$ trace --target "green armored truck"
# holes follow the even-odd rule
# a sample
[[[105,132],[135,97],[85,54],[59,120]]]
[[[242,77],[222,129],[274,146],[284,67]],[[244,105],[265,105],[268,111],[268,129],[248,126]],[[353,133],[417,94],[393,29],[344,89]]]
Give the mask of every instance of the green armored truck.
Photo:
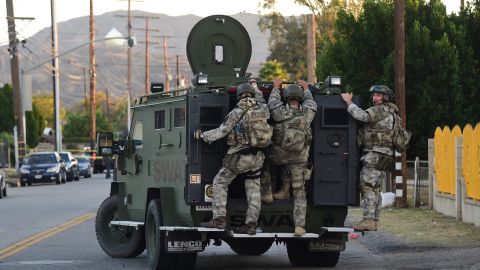
[[[203,18],[195,25],[189,35],[187,43],[187,54],[194,76],[192,87],[165,92],[161,89],[141,98],[133,108],[131,127],[127,139],[114,140],[111,133],[98,133],[97,146],[98,155],[113,156],[115,160],[114,180],[111,184],[110,195],[99,208],[96,220],[97,239],[105,252],[112,257],[127,258],[138,256],[146,249],[148,266],[154,269],[192,269],[195,265],[197,253],[205,250],[210,244],[221,245],[224,241],[239,255],[259,255],[265,253],[273,243],[286,244],[289,260],[293,266],[335,266],[345,246],[351,228],[343,227],[349,205],[358,205],[357,180],[358,176],[359,156],[356,140],[357,124],[349,115],[339,95],[340,77],[329,77],[326,82],[328,87],[313,94],[318,107],[312,127],[313,133],[310,156],[313,173],[307,184],[307,202],[306,235],[295,237],[292,213],[293,200],[279,200],[262,206],[256,235],[236,234],[229,228],[242,225],[247,206],[243,181],[246,177],[240,174],[229,187],[227,210],[227,226],[225,230],[200,227],[200,222],[211,220],[212,182],[221,165],[228,147],[224,139],[208,144],[194,138],[194,132],[209,130],[218,127],[236,103],[236,92],[237,86],[248,81],[250,76],[247,69],[252,51],[250,37],[242,25],[231,17],[220,15]],[[267,83],[257,82],[267,99],[272,86]],[[280,175],[272,174],[272,182],[281,183]]]

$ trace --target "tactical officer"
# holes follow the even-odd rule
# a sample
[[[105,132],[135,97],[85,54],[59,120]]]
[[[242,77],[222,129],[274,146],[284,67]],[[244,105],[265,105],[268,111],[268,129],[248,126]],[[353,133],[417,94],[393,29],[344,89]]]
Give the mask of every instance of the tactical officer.
[[[290,186],[292,187],[294,202],[294,209],[295,235],[300,236],[305,233],[306,199],[305,181],[309,179],[311,171],[307,167],[307,162],[309,154],[309,149],[312,136],[310,125],[313,120],[317,109],[317,105],[314,100],[306,82],[302,80],[297,82],[300,86],[296,84],[289,85],[285,90],[283,102],[280,95],[281,79],[275,78],[273,82],[274,86],[268,101],[268,107],[274,121],[273,140],[273,144],[268,153],[268,161],[273,165],[282,165],[282,185],[280,189],[277,193],[273,194],[273,198],[279,200],[290,198]],[[267,200],[269,192],[271,195],[271,183],[268,177],[262,179],[262,196]]]
[[[393,139],[394,113],[398,113],[398,109],[396,105],[392,103],[394,98],[393,92],[387,86],[381,85],[374,85],[370,88],[371,98],[373,106],[364,111],[352,102],[352,94],[347,92],[340,95],[348,107],[347,111],[358,121],[364,122],[364,126],[359,132],[359,141],[363,147],[365,153],[361,158],[363,165],[360,174],[360,190],[362,195],[363,219],[361,222],[354,226],[354,229],[372,231],[376,231],[377,229],[381,205],[381,200],[380,185],[386,178],[386,173],[392,164],[394,151],[392,143]]]
[[[272,132],[271,128],[266,121],[270,116],[269,112],[262,94],[258,89],[257,91],[248,83],[240,85],[237,90],[237,94],[238,102],[236,106],[226,117],[223,123],[218,128],[204,132],[199,136],[206,142],[212,142],[227,136],[227,142],[230,146],[221,168],[213,180],[213,203],[212,205],[213,217],[210,221],[201,223],[202,227],[226,229],[226,210],[228,187],[231,182],[235,179],[238,174],[246,173],[245,186],[248,208],[246,214],[245,224],[239,228],[234,228],[237,233],[246,233],[252,235],[256,234],[256,228],[261,206],[260,187],[260,174],[264,159],[264,155],[261,149],[251,147],[246,128],[252,116],[247,117],[246,113],[249,109],[255,111],[255,115],[264,120],[264,125],[270,128],[270,133],[268,140],[269,144]]]

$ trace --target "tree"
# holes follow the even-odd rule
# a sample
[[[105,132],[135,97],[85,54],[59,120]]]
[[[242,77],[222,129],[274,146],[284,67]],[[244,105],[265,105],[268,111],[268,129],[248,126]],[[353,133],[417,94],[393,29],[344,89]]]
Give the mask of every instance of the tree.
[[[38,111],[42,116],[44,120],[44,126],[47,127],[54,128],[54,102],[53,95],[51,94],[38,94],[40,95],[35,95],[33,98],[33,103],[37,104],[37,107]],[[64,107],[60,107],[60,119],[62,122],[65,118],[66,111]]]
[[[281,63],[275,60],[271,60],[262,64],[262,67],[260,68],[259,75],[262,79],[264,79],[268,81],[272,81],[274,77],[278,77],[285,81],[286,81],[290,80],[289,76],[286,70],[283,68]]]
[[[14,117],[13,105],[12,88],[10,84],[5,84],[0,90],[0,114],[1,118],[0,125],[0,132],[6,132],[11,133],[13,132],[13,128],[15,124]]]
[[[36,147],[40,141],[40,138],[45,127],[45,123],[43,117],[40,112],[36,103],[32,103],[32,111],[28,111],[25,113],[26,121],[26,137],[27,145],[32,148]]]
[[[472,123],[480,120],[480,112],[474,108],[479,97],[480,76],[479,67],[480,54],[478,50],[480,31],[479,0],[474,2],[473,7],[469,6],[458,15],[447,15],[445,5],[439,0],[432,0],[428,2],[413,0],[407,0],[406,5],[405,31],[406,41],[406,96],[407,128],[413,131],[412,141],[408,152],[409,156],[420,156],[426,159],[427,151],[427,138],[432,137],[436,126]],[[394,51],[392,21],[393,23],[393,4],[391,0],[365,0],[362,13],[358,16],[345,11],[339,11],[332,39],[324,42],[321,53],[317,53],[317,75],[320,79],[332,73],[342,75],[345,89],[363,96],[365,101],[369,100],[368,88],[373,84],[384,84],[393,88]]]
[[[259,26],[262,31],[270,30],[271,34],[269,42],[270,54],[267,58],[268,61],[275,60],[282,63],[283,67],[288,73],[291,78],[296,79],[304,78],[306,75],[306,19],[304,16],[300,17],[290,17],[286,18],[277,14],[271,14],[260,19]]]

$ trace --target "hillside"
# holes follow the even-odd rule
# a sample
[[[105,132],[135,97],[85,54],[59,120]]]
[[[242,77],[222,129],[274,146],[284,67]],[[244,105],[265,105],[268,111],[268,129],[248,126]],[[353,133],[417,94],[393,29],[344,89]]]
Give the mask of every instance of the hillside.
[[[65,52],[79,46],[84,45],[70,53],[60,57],[60,87],[63,106],[68,107],[78,102],[85,97],[85,81],[83,76],[85,67],[87,95],[89,87],[88,77],[89,59],[89,18],[85,16],[58,23],[59,39],[59,53]],[[175,17],[138,11],[132,11],[132,17],[145,15],[158,17],[149,20],[150,36],[150,81],[164,81],[163,54],[162,44],[164,40],[159,36],[167,36],[169,67],[173,77],[172,85],[174,85],[176,69],[176,55],[179,55],[179,72],[189,82],[192,75],[186,55],[186,41],[189,33],[194,24],[203,18],[194,15],[176,16]],[[110,95],[120,97],[126,95],[127,69],[127,45],[118,47],[99,40],[96,44],[97,78],[97,91],[108,89]],[[145,67],[145,18],[132,18],[132,34],[138,42],[132,49],[132,89],[134,96],[139,96],[144,93]],[[252,39],[252,56],[248,71],[257,74],[261,64],[268,55],[268,41],[269,33],[261,33],[257,25],[260,16],[254,14],[240,13],[232,16],[244,25]],[[27,70],[48,59],[51,48],[51,28],[44,28],[33,36],[27,39],[26,48],[19,46],[20,64],[21,69]],[[96,40],[103,39],[112,28],[116,28],[123,36],[127,36],[127,20],[125,11],[116,11],[103,14],[95,17]],[[52,80],[49,63],[27,72],[33,76],[33,95],[42,92],[52,93]],[[11,82],[9,57],[6,45],[0,49],[0,83]],[[20,40],[24,38],[19,36]]]

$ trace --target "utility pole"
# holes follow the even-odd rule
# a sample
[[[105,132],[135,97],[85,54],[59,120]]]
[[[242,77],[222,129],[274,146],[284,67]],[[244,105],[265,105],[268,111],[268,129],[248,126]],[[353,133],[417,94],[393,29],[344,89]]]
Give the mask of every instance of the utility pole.
[[[109,125],[111,125],[112,121],[110,112],[109,99],[109,95],[108,88],[105,88],[106,96],[106,106],[107,118],[109,122]]]
[[[404,0],[394,0],[394,8],[395,12],[394,19],[395,53],[394,76],[394,80],[396,96],[396,103],[399,109],[400,116],[403,120],[402,123],[405,128],[406,124],[405,90],[405,45],[404,22]],[[396,202],[397,207],[407,207],[407,190],[406,167],[406,151],[401,152],[401,175],[395,175],[395,191],[397,199]]]
[[[308,82],[312,83],[316,83],[317,82],[316,73],[315,75],[316,65],[316,23],[315,14],[313,13],[305,16],[307,16],[307,29],[308,27],[307,36],[307,78]]]
[[[165,83],[165,91],[167,94],[170,90],[169,70],[168,63],[168,52],[167,41],[166,37],[163,37],[163,49],[164,59],[163,63],[164,65]]]
[[[84,97],[85,107],[85,111],[89,111],[87,96],[87,89],[86,84],[87,86],[86,73],[86,69],[87,68],[83,67],[83,71],[84,87]]]
[[[6,0],[7,15],[7,19],[9,39],[10,62],[11,68],[11,75],[13,92],[14,112],[14,116],[15,124],[17,128],[18,138],[18,151],[19,159],[23,158],[25,154],[25,145],[26,145],[24,125],[23,125],[25,117],[23,108],[20,85],[19,70],[19,64],[17,47],[18,41],[16,35],[15,24],[15,20],[12,0]]]
[[[90,0],[90,139],[90,145],[91,149],[95,149],[96,133],[96,75],[96,69],[95,46],[95,30],[93,10],[93,0]]]
[[[180,85],[179,69],[179,55],[176,55],[176,89],[179,89]]]
[[[130,109],[131,103],[131,94],[132,90],[131,81],[131,48],[130,43],[127,49],[127,90],[128,94],[127,101],[127,128],[128,132],[130,131],[131,119],[131,113]],[[128,0],[128,17],[127,21],[128,35],[128,41],[131,42],[131,28],[132,30],[131,21],[131,2],[132,1]]]
[[[55,138],[55,150],[59,152],[62,151],[62,136],[60,118],[60,105],[61,101],[60,96],[60,88],[59,86],[60,82],[59,78],[60,76],[59,72],[58,49],[58,34],[56,16],[56,5],[55,0],[51,0],[51,16],[52,26],[51,30],[52,40],[52,67],[53,65],[52,74],[52,81],[54,92],[53,96],[54,98],[54,106]]]
[[[150,93],[150,80],[149,57],[149,18],[147,15],[145,18],[145,35],[146,33],[145,42],[145,95],[151,94]]]

